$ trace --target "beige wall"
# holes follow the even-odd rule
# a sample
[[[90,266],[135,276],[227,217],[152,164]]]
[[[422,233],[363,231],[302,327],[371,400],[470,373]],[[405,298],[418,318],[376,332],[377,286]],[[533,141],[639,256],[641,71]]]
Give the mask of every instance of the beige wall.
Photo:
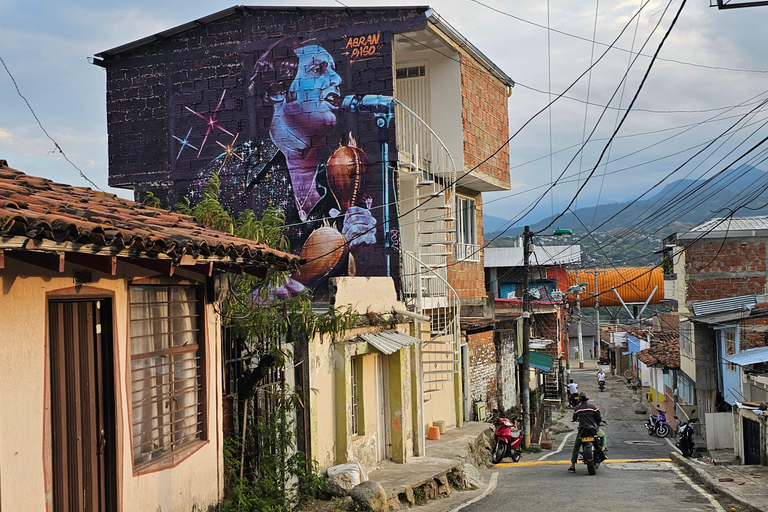
[[[310,344],[310,399],[312,443],[312,455],[321,468],[354,460],[358,461],[368,470],[375,468],[380,459],[378,453],[380,410],[377,404],[377,384],[375,362],[377,358],[386,358],[388,373],[381,378],[387,381],[387,395],[388,405],[386,423],[393,446],[389,455],[397,457],[397,438],[402,435],[402,450],[407,457],[413,454],[413,431],[411,389],[413,370],[410,358],[411,348],[405,348],[388,356],[381,353],[367,343],[354,341],[356,335],[383,330],[379,325],[349,329],[344,336],[344,341],[334,343],[316,338]],[[351,359],[356,356],[362,359],[362,371],[359,376],[358,386],[364,425],[363,432],[352,434],[351,413]],[[395,324],[394,329],[405,334],[409,334],[410,324]]]
[[[50,401],[47,341],[47,294],[63,290],[74,294],[71,265],[60,274],[5,258],[5,269],[0,270],[0,328],[2,349],[0,353],[0,464],[3,473],[0,481],[0,509],[10,511],[36,511],[52,510]],[[128,303],[126,278],[150,273],[132,265],[119,263],[117,276],[112,277],[94,272],[94,283],[80,289],[78,293],[84,296],[87,290],[113,296],[115,375],[116,392],[119,406],[115,410],[117,425],[118,495],[122,511],[189,512],[195,505],[203,509],[219,500],[223,487],[221,421],[220,327],[212,307],[206,307],[207,333],[205,348],[208,410],[207,421],[208,440],[175,467],[137,475],[133,475],[131,436],[129,413],[130,394],[127,325]]]

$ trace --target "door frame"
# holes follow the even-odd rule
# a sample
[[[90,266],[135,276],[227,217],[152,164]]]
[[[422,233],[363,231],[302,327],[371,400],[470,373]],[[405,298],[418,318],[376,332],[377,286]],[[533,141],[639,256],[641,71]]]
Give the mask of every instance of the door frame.
[[[391,432],[389,428],[389,420],[390,416],[389,409],[388,357],[383,354],[374,354],[376,398],[377,414],[377,458],[380,460],[387,460],[391,455]]]
[[[99,343],[100,370],[94,368],[93,373],[100,371],[100,411],[107,441],[104,451],[103,464],[104,468],[102,482],[105,500],[103,507],[104,511],[121,511],[121,490],[118,484],[121,473],[122,453],[118,448],[122,438],[119,427],[120,421],[119,370],[116,325],[116,302],[113,292],[86,286],[77,286],[46,293],[45,314],[45,390],[46,394],[45,427],[46,450],[44,459],[45,469],[46,491],[51,497],[47,502],[47,510],[66,510],[66,504],[56,506],[55,497],[54,434],[53,381],[53,343],[50,320],[51,304],[56,303],[87,302],[93,304],[94,311],[98,310],[98,318],[94,318],[95,343]],[[98,441],[93,448],[98,449]]]

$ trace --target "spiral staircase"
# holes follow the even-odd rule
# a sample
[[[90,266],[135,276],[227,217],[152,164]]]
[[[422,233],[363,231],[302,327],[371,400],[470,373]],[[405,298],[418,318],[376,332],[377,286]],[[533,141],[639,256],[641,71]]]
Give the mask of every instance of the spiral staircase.
[[[454,379],[461,379],[460,336],[460,299],[447,278],[448,257],[453,254],[455,242],[455,192],[456,170],[452,156],[445,145],[424,120],[400,101],[395,100],[395,113],[399,176],[398,201],[403,245],[401,266],[402,272],[403,296],[407,306],[415,312],[429,317],[429,340],[422,343],[421,382],[423,403],[428,403],[434,394],[454,387]]]

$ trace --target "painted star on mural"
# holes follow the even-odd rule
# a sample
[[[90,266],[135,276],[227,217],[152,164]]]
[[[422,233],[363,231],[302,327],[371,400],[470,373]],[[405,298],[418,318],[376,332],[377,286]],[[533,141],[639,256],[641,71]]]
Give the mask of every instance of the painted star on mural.
[[[199,157],[210,133],[213,129],[218,129],[226,133],[231,136],[235,136],[223,127],[217,120],[218,112],[222,104],[226,90],[225,88],[217,105],[213,112],[208,117],[192,109],[188,106],[185,106],[186,109],[196,115],[206,123],[207,127],[205,135],[197,155]]]
[[[189,142],[189,137],[191,133],[192,128],[190,127],[188,133],[184,139],[182,139],[174,135],[173,138],[174,138],[181,143],[181,146],[179,152],[177,156],[177,161],[179,158],[184,148],[188,146],[196,150],[198,150],[198,148],[193,145]]]
[[[234,147],[237,139],[239,135],[239,132],[234,138],[230,144],[226,145],[218,141],[215,141],[226,151],[215,158],[218,159],[224,157],[221,165],[219,169],[220,173],[230,156],[234,156],[243,161],[243,158],[234,151]]]

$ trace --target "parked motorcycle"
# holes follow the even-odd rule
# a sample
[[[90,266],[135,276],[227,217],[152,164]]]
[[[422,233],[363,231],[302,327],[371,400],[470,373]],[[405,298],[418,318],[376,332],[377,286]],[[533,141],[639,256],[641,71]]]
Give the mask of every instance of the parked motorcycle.
[[[597,431],[593,428],[586,427],[577,432],[581,439],[580,456],[583,462],[587,467],[589,475],[595,475],[597,470],[602,462],[606,459],[604,451],[602,450],[601,441],[597,435]]]
[[[649,435],[655,435],[660,438],[664,438],[669,434],[671,427],[667,421],[665,411],[661,410],[659,406],[656,406],[657,410],[657,415],[652,414],[649,416],[649,420],[645,425]]]
[[[698,421],[698,419],[694,418],[678,424],[676,446],[681,450],[683,457],[690,457],[693,453],[695,447],[695,443],[693,439],[694,431],[692,424]],[[691,413],[692,415],[695,411],[695,408]],[[679,419],[676,415],[674,419]]]
[[[504,457],[511,457],[514,462],[518,462],[521,457],[521,453],[523,437],[521,431],[516,429],[512,430],[515,426],[513,422],[506,418],[498,418],[498,426],[495,431],[494,438],[495,443],[492,455],[492,463],[499,464]]]

